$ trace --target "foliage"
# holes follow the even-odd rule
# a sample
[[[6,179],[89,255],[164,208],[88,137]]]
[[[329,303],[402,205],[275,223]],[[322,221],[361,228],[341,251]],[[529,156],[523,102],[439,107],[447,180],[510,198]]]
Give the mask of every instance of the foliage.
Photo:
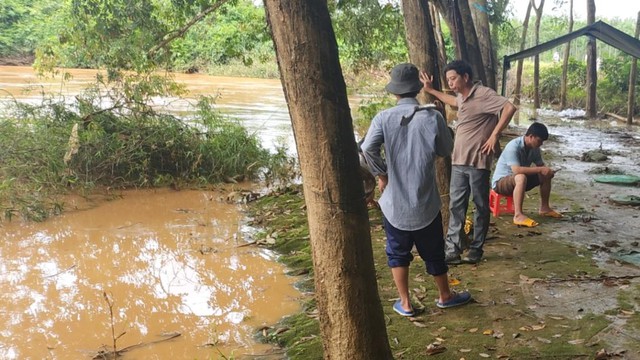
[[[34,2],[21,0],[3,0],[0,4],[0,57],[16,57],[33,54],[35,48],[45,39],[55,35],[56,16],[61,6],[59,1],[47,0],[42,0]],[[50,26],[41,26],[45,22]]]
[[[171,29],[156,16],[149,16],[158,12],[157,5],[153,0],[128,1],[124,0],[70,0],[62,13],[68,25],[63,29],[57,43],[54,41],[46,45],[47,51],[59,62],[68,67],[122,69],[140,71],[145,71],[151,66],[150,62],[160,59],[147,59],[147,51],[160,42]]]
[[[15,120],[11,118],[7,118],[0,121],[0,141],[3,145],[3,151],[0,158],[0,219],[10,220],[15,217],[24,217],[30,220],[42,221],[52,214],[60,213],[63,205],[52,196],[62,185],[64,175],[61,163],[64,152],[63,143],[50,140],[61,135],[56,128],[48,128],[36,122],[32,122],[27,119]]]
[[[389,3],[382,5],[376,1],[339,1],[335,6],[335,10],[332,14],[332,20],[340,53],[341,63],[356,73],[363,70],[373,68],[390,68],[398,62],[404,62],[408,60],[405,36],[404,22],[399,5],[394,5]]]
[[[374,117],[382,110],[395,106],[394,100],[387,94],[382,94],[380,95],[371,97],[362,100],[357,110],[356,116],[354,116],[354,128],[355,132],[363,137],[370,125]]]
[[[185,37],[174,41],[171,47],[174,67],[179,69],[192,68],[205,68],[220,65],[225,65],[234,60],[240,60],[246,67],[258,62],[273,61],[275,57],[271,39],[265,20],[264,8],[256,6],[249,0],[242,0],[232,5],[226,5],[213,17],[208,18],[194,26],[192,30],[187,33]]]
[[[541,64],[540,75],[540,98],[542,102],[551,103],[551,104],[559,102],[562,77],[562,66],[558,63],[552,64],[547,63]]]
[[[562,63],[558,62],[541,62],[540,67],[540,92],[541,100],[549,104],[555,104],[559,102],[560,96],[562,73]],[[569,107],[575,107],[579,108],[585,106],[586,64],[573,58],[569,59],[567,74],[567,85],[568,91],[567,98]],[[525,62],[523,76],[529,78],[533,77],[533,62]],[[523,88],[523,93],[529,97],[533,97],[533,83],[528,83]]]
[[[629,87],[629,78],[631,67],[631,63],[626,53],[624,56],[608,57],[603,58],[601,64],[598,81],[598,90],[597,94],[598,98],[598,103],[603,105],[603,112],[626,113]],[[640,112],[640,77],[636,77],[635,108],[634,113]]]

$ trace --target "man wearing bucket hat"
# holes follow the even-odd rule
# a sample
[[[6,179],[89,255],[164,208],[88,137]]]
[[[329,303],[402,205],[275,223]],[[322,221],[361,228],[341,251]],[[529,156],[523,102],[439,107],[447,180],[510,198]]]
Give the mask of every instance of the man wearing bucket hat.
[[[475,264],[481,261],[483,254],[483,247],[488,231],[490,215],[489,205],[490,175],[494,154],[499,151],[499,138],[502,130],[507,126],[516,110],[515,106],[506,98],[497,94],[493,89],[473,81],[471,68],[465,61],[455,60],[448,64],[444,70],[449,88],[455,92],[455,97],[432,88],[431,77],[421,73],[421,79],[425,84],[424,90],[448,105],[459,108],[454,147],[452,154],[452,170],[450,184],[450,216],[446,240],[446,259],[448,264],[459,264],[463,262]],[[467,256],[461,259],[463,249],[462,234],[469,202],[470,193],[472,194],[475,208],[473,226],[473,239],[470,244]]]
[[[378,176],[378,185],[382,194],[378,202],[383,213],[384,226],[387,238],[386,252],[389,266],[400,297],[393,306],[393,310],[403,316],[415,316],[409,297],[409,265],[413,259],[412,250],[414,245],[425,264],[427,273],[433,276],[440,295],[435,305],[442,309],[467,304],[472,296],[466,291],[457,293],[450,290],[448,280],[448,267],[445,261],[444,240],[440,210],[441,204],[435,177],[435,156],[449,156],[453,147],[453,139],[441,114],[432,107],[421,107],[415,98],[424,86],[419,78],[419,71],[414,65],[405,63],[394,67],[391,72],[391,80],[384,89],[396,96],[398,105],[378,113],[373,119],[362,147],[363,153],[374,175]],[[384,160],[381,155],[381,146],[384,146]]]

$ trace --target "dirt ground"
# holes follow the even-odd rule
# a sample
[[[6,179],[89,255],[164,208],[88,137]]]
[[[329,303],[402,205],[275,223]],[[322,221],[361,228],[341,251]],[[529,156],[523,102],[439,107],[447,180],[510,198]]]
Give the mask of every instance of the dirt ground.
[[[567,216],[561,221],[545,224],[551,231],[552,237],[576,246],[575,256],[586,256],[581,252],[585,249],[592,251],[592,257],[603,275],[614,277],[629,277],[629,281],[621,283],[603,281],[554,284],[550,287],[546,283],[525,288],[529,296],[536,302],[546,304],[535,308],[536,313],[542,316],[554,313],[576,313],[580,311],[607,315],[611,323],[591,340],[603,340],[619,351],[629,343],[640,343],[640,333],[637,328],[633,331],[625,327],[627,316],[611,316],[611,311],[619,307],[620,291],[635,286],[635,317],[640,310],[638,288],[640,257],[640,234],[639,207],[619,205],[609,200],[609,196],[616,194],[640,196],[640,184],[625,186],[600,183],[593,180],[598,173],[617,171],[627,174],[640,175],[640,133],[637,125],[630,127],[610,119],[588,121],[553,117],[542,118],[549,126],[552,138],[544,147],[550,163],[563,168],[558,174],[552,191],[559,207]],[[597,162],[586,161],[584,154],[594,150],[608,155],[606,160]],[[625,353],[623,357],[629,359],[640,359],[637,350]]]
[[[552,206],[566,215],[563,219],[553,220],[537,217],[538,190],[531,191],[525,200],[525,210],[542,224],[538,227],[525,232],[512,226],[510,216],[506,215],[494,220],[493,239],[487,244],[488,259],[478,267],[491,266],[491,250],[500,247],[501,239],[536,237],[546,237],[571,246],[574,259],[553,257],[552,253],[537,262],[541,264],[564,262],[569,264],[578,258],[590,259],[599,274],[556,274],[551,271],[539,280],[520,275],[520,284],[527,307],[539,318],[559,316],[580,319],[584,314],[603,315],[610,323],[584,342],[592,344],[605,343],[609,346],[600,356],[604,358],[640,359],[640,347],[629,348],[629,344],[640,344],[640,332],[637,325],[640,308],[640,250],[638,246],[640,239],[640,207],[620,205],[610,201],[609,196],[616,194],[640,196],[640,184],[626,186],[598,183],[594,179],[598,174],[616,172],[640,176],[640,136],[638,126],[627,126],[612,119],[588,120],[559,118],[554,113],[535,117],[549,127],[551,137],[543,146],[545,162],[549,165],[561,168],[554,180],[552,192]],[[523,133],[531,122],[531,118],[509,129],[512,134]],[[608,159],[594,162],[584,154],[590,151],[605,154]],[[520,264],[525,268],[531,263],[525,260]]]
[[[449,273],[453,289],[467,289],[473,294],[474,303],[460,308],[440,310],[433,305],[436,292],[432,279],[424,273],[424,265],[418,258],[411,264],[410,279],[412,303],[419,313],[408,321],[394,313],[392,309],[397,293],[386,262],[384,233],[379,210],[370,208],[371,236],[380,297],[387,321],[387,332],[395,359],[422,359],[432,356],[437,359],[640,359],[640,266],[638,246],[640,239],[639,207],[614,205],[608,198],[611,194],[640,195],[640,186],[618,186],[594,182],[594,173],[614,168],[630,174],[640,175],[640,134],[637,126],[628,127],[606,120],[590,120],[563,119],[554,114],[545,114],[535,117],[549,127],[551,137],[543,146],[545,160],[549,165],[563,167],[555,176],[551,204],[566,215],[563,219],[540,218],[537,214],[539,194],[536,189],[528,193],[524,206],[525,212],[542,224],[535,228],[519,228],[511,224],[511,215],[493,216],[483,261],[476,265],[451,266]],[[305,214],[301,214],[302,194],[291,193],[276,196],[275,201],[262,203],[257,223],[278,234],[277,248],[294,254],[287,265],[295,268],[301,252],[308,250]],[[313,323],[318,316],[313,302],[313,293],[309,291],[304,313],[295,315],[272,329],[271,340],[287,348],[288,359],[322,359],[321,339]],[[516,136],[522,134],[531,122],[530,117],[521,115],[521,119],[504,132]],[[583,162],[583,153],[595,149],[609,155],[603,162]],[[310,257],[301,270],[293,270],[298,273],[310,272]],[[297,250],[291,251],[291,242],[302,241]]]

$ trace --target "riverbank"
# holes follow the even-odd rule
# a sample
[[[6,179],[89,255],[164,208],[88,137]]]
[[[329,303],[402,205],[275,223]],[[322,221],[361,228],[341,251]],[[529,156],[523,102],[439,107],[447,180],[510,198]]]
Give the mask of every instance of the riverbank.
[[[544,153],[555,163],[564,163],[567,175],[559,176],[554,187],[552,202],[566,217],[559,220],[531,216],[542,224],[532,229],[513,227],[508,214],[492,220],[483,261],[477,265],[452,266],[449,273],[454,289],[468,289],[476,300],[468,306],[449,310],[438,310],[432,302],[437,293],[431,278],[424,273],[424,265],[418,259],[412,264],[410,279],[414,306],[422,310],[416,318],[406,319],[394,313],[391,307],[397,295],[386,261],[384,231],[381,224],[381,212],[376,209],[369,209],[373,247],[380,296],[387,321],[387,331],[394,356],[398,359],[422,359],[428,355],[439,353],[438,359],[485,358],[518,359],[542,359],[609,358],[640,359],[640,339],[637,334],[640,329],[640,269],[620,255],[637,250],[640,228],[634,220],[634,208],[622,208],[603,203],[601,187],[585,185],[584,168],[572,165],[577,161],[569,149],[576,144],[565,134],[551,139],[545,148],[555,149]],[[264,228],[263,243],[281,253],[281,258],[293,274],[306,276],[300,287],[307,292],[303,312],[287,318],[277,326],[263,331],[263,337],[286,348],[289,359],[322,359],[322,347],[312,289],[313,276],[302,188],[294,187],[275,193],[252,204],[253,224]],[[533,215],[537,212],[538,193],[534,189],[525,200],[525,211]],[[611,228],[614,223],[628,218],[624,229]],[[628,151],[634,152],[638,144],[636,140]],[[600,133],[600,141],[608,139],[607,134]],[[560,133],[557,127],[550,132]],[[620,240],[617,245],[610,240]]]

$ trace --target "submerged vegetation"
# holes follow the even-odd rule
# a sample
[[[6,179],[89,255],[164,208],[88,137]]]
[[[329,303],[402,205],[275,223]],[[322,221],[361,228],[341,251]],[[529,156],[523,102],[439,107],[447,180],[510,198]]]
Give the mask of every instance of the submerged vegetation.
[[[289,176],[290,160],[284,148],[272,153],[262,147],[256,135],[250,133],[236,120],[222,116],[214,109],[214,99],[204,97],[196,104],[188,117],[181,118],[154,110],[151,97],[162,92],[180,93],[181,89],[163,78],[151,76],[140,82],[138,77],[121,79],[107,83],[99,79],[95,85],[77,97],[73,103],[48,98],[43,104],[37,106],[16,102],[0,115],[0,141],[4,148],[0,161],[0,202],[2,209],[1,219],[9,220],[17,216],[32,220],[42,220],[63,210],[64,206],[58,195],[73,191],[84,192],[96,187],[125,188],[168,186],[177,187],[204,186],[224,181],[256,180],[261,177],[276,180]]]

